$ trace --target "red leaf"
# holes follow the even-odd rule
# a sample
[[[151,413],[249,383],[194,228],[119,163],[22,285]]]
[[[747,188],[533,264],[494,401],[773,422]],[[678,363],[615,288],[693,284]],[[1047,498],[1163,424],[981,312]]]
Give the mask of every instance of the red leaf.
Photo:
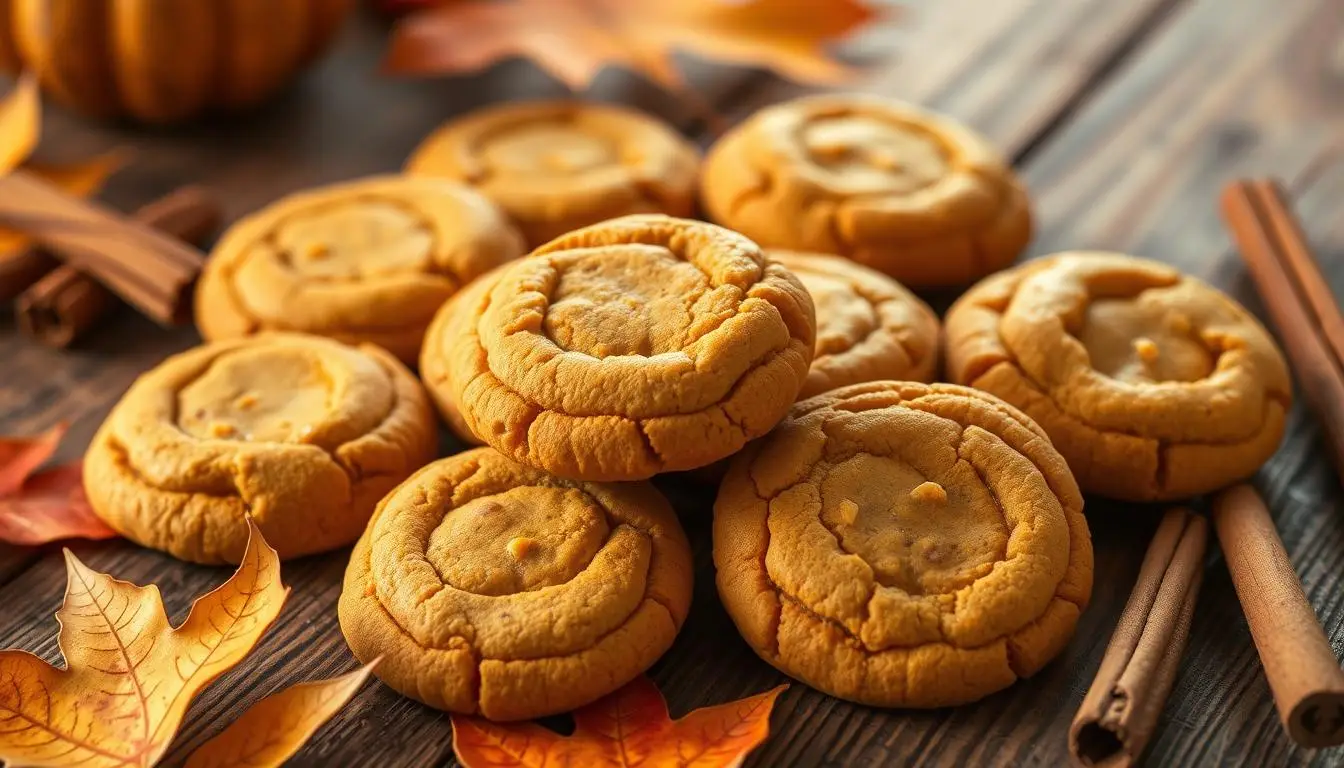
[[[55,451],[68,426],[60,423],[40,436],[28,438],[0,438],[0,542],[29,546],[70,538],[105,539],[119,536],[94,514],[84,493],[82,482],[82,464],[77,462],[33,474]]]
[[[0,497],[8,496],[19,490],[32,473],[52,456],[69,427],[67,423],[59,423],[41,435],[15,438],[0,437]]]

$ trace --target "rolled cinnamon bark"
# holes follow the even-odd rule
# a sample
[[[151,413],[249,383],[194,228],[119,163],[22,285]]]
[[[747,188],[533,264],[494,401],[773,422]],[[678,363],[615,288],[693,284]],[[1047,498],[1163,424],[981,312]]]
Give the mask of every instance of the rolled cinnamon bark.
[[[1203,517],[1184,508],[1169,509],[1157,530],[1147,552],[1138,579],[1116,627],[1096,677],[1069,731],[1069,749],[1075,765],[1122,768],[1136,764],[1144,751],[1175,680],[1188,637],[1194,607],[1201,582],[1209,527]]]
[[[1322,748],[1344,744],[1344,674],[1279,537],[1264,502],[1252,486],[1240,484],[1220,492],[1213,501],[1213,523],[1285,730],[1296,743],[1309,748]]]
[[[19,296],[16,309],[19,326],[44,343],[59,348],[67,347],[100,319],[116,302],[108,289],[72,265],[63,265],[49,273]],[[180,188],[136,211],[133,218],[137,223],[188,243],[200,243],[217,229],[222,215],[221,206],[211,193],[202,187],[189,186]]]

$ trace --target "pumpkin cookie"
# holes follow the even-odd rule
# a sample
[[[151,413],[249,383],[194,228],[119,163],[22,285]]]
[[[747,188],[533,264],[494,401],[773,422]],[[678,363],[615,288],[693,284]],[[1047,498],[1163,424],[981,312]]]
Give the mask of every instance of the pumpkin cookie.
[[[689,610],[693,567],[687,539],[667,501],[649,484],[596,484],[566,481],[511,461],[492,449],[482,447],[428,465],[383,500],[351,556],[339,603],[340,626],[357,659],[384,658],[374,673],[398,692],[437,708],[500,720],[527,719],[572,710],[615,690],[645,670],[670,647]]]
[[[660,213],[689,217],[694,211],[695,184],[700,158],[698,149],[671,128],[642,113],[614,105],[566,101],[507,104],[477,111],[443,125],[417,148],[405,167],[410,174],[447,177],[474,186],[506,210],[534,248],[573,230],[611,218],[634,213]]]
[[[204,563],[237,562],[245,550],[250,514],[283,559],[345,546],[360,535],[379,498],[434,456],[438,434],[432,412],[419,383],[396,359],[377,346],[352,347],[323,338],[297,334],[269,333],[213,343],[175,355],[140,377],[109,415],[90,445],[84,464],[84,484],[94,511],[124,537],[185,560]]]
[[[523,253],[523,240],[489,201],[468,188],[447,181],[386,176],[326,187],[289,196],[235,224],[221,239],[201,278],[196,297],[196,320],[202,335],[209,340],[232,338],[267,330],[305,331],[351,343],[369,342],[379,344],[410,365],[416,360],[426,327],[440,305],[471,279]]]
[[[939,319],[926,304],[900,284],[882,274],[839,257],[774,250],[767,254],[795,274],[810,294],[815,307],[817,328],[814,357],[799,399],[846,385],[875,380],[932,381],[938,366]]]
[[[1004,159],[982,137],[955,121],[898,101],[863,95],[828,94],[805,97],[762,110],[717,141],[706,160],[701,181],[702,203],[714,221],[743,233],[765,247],[793,248],[841,255],[888,274],[908,286],[925,287],[964,284],[1009,265],[1029,242],[1033,226],[1027,194]]]
[[[465,327],[478,317],[481,303],[505,269],[505,265],[494,269],[470,283],[441,307],[427,330],[420,363],[420,373],[431,397],[451,432],[460,440],[468,445],[479,446],[485,444],[471,431],[455,399],[448,356],[442,352],[450,348],[450,340],[459,337]]]
[[[1090,597],[1093,571],[1092,550],[1081,497],[1068,468],[1039,427],[1015,409],[987,394],[952,385],[876,381],[838,389],[799,403],[774,433],[735,456],[714,508],[714,556],[719,594],[743,637],[769,664],[831,695],[877,706],[938,707],[974,701],[1036,672],[1063,649]]]
[[[749,440],[765,433],[788,412],[808,372],[815,333],[812,302],[796,278],[741,235],[706,223],[654,215],[636,215],[609,221],[562,236],[505,268],[491,287],[457,310],[467,313],[454,335],[437,335],[421,359],[426,371],[449,371],[446,378],[431,375],[426,385],[459,406],[463,425],[485,442],[518,461],[569,478],[603,481],[644,479],[660,472],[693,469],[733,454]]]
[[[1252,474],[1277,449],[1292,396],[1286,363],[1269,334],[1244,308],[1222,293],[1161,263],[1118,254],[1071,252],[1036,261],[982,281],[957,302],[946,317],[948,374],[956,381],[989,391],[1023,409],[1046,430],[1085,490],[1126,501],[1168,500],[1206,493]]]

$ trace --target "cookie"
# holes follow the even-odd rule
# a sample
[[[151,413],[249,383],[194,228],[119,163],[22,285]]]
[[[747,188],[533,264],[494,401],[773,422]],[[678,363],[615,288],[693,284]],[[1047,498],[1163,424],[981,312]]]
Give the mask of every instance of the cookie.
[[[496,207],[473,190],[447,181],[384,176],[330,186],[291,195],[238,222],[222,237],[203,273],[196,295],[196,323],[206,340],[233,338],[268,330],[302,331],[353,343],[371,342],[382,346],[410,365],[416,360],[425,329],[439,307],[463,285],[484,272],[523,253],[524,242]]]
[[[500,720],[521,720],[569,711],[616,690],[646,669],[670,647],[689,610],[693,566],[687,540],[670,505],[648,483],[598,484],[567,481],[513,462],[490,448],[480,448],[427,465],[383,500],[352,554],[339,602],[339,624],[355,656],[365,662],[383,657],[374,673],[396,691],[433,707]]]
[[[1092,550],[1080,493],[1066,465],[1042,431],[1022,413],[987,394],[954,385],[874,381],[839,389],[801,402],[772,434],[735,457],[715,503],[713,545],[719,595],[746,642],[768,663],[830,695],[875,706],[940,707],[975,701],[1039,670],[1065,647],[1090,596],[1093,572]]]
[[[885,273],[913,288],[966,284],[1010,264],[1031,240],[1032,220],[1028,195],[1003,157],[978,134],[951,119],[901,102],[870,95],[825,94],[805,97],[762,110],[724,136],[712,148],[703,167],[700,198],[711,219],[766,246],[838,254]]]
[[[598,481],[642,480],[660,472],[693,469],[724,458],[767,431],[785,415],[804,382],[812,355],[815,329],[812,302],[798,280],[744,237],[711,224],[656,215],[636,215],[608,221],[561,237],[504,269],[490,289],[457,310],[468,313],[453,335],[436,336],[421,357],[425,371],[448,370],[447,378],[430,375],[426,383],[440,401],[456,403],[468,431],[517,461],[569,478]]]
[[[114,408],[91,443],[84,464],[84,485],[94,511],[125,538],[185,560],[202,563],[237,563],[249,537],[246,516],[251,515],[282,558],[292,558],[344,546],[357,539],[380,497],[434,457],[438,435],[433,413],[418,382],[397,360],[376,345],[351,347],[332,340],[300,334],[269,333],[200,346],[174,356],[140,377]]]
[[[1160,263],[1115,253],[1069,252],[1042,259],[992,277],[975,286],[954,305],[946,319],[946,356],[950,378],[993,393],[1024,410],[1047,431],[1085,491],[1124,500],[1145,501],[1178,499],[1212,491],[1253,474],[1277,449],[1291,401],[1291,384],[1284,358],[1267,332],[1244,308],[1218,290]]]
[[[506,210],[534,248],[573,230],[611,218],[634,213],[662,213],[677,216],[692,216],[695,203],[695,181],[700,159],[699,150],[670,127],[642,113],[616,105],[567,101],[512,103],[474,111],[439,128],[417,148],[405,166],[407,173],[450,178],[475,187]]]
[[[891,278],[840,257],[775,250],[767,254],[797,276],[814,301],[817,328],[813,361],[799,399],[850,384],[879,380],[933,381],[937,369],[939,348],[939,321],[928,305]]]
[[[467,445],[478,446],[485,444],[471,431],[455,399],[455,388],[452,382],[448,356],[441,352],[449,349],[450,339],[460,336],[464,329],[464,324],[472,322],[478,316],[480,304],[506,267],[500,266],[473,281],[442,306],[427,330],[420,363],[420,374],[435,405],[454,436]]]

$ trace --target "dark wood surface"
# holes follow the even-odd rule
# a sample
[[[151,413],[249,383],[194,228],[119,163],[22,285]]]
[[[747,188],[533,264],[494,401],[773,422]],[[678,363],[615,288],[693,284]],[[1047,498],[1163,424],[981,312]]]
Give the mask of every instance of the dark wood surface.
[[[927,0],[910,3],[901,26],[869,35],[855,49],[883,60],[859,87],[918,101],[961,117],[990,136],[1019,165],[1035,196],[1041,227],[1031,255],[1073,248],[1124,250],[1172,262],[1229,290],[1258,311],[1258,303],[1215,212],[1215,193],[1227,178],[1254,173],[1280,176],[1291,191],[1338,295],[1344,295],[1344,7],[1338,0]],[[370,173],[394,171],[418,140],[442,119],[490,101],[560,95],[560,86],[524,62],[507,63],[477,78],[412,82],[386,81],[375,74],[384,29],[364,18],[351,27],[334,55],[277,104],[246,118],[171,132],[99,127],[52,109],[43,150],[51,157],[77,157],[115,145],[136,147],[136,163],[112,183],[104,199],[128,209],[188,180],[216,187],[236,216],[294,189]],[[849,704],[794,684],[776,706],[771,739],[751,758],[754,765],[1063,765],[1067,725],[1094,673],[1161,510],[1090,500],[1088,510],[1097,556],[1096,590],[1074,640],[1062,656],[1035,677],[971,706],[935,711],[885,711]],[[1328,766],[1344,764],[1344,750],[1307,751],[1294,748],[1283,733],[1221,555],[1212,547],[1183,668],[1148,756],[1148,765]],[[61,458],[76,458],[104,415],[138,373],[199,339],[192,329],[165,331],[124,309],[74,351],[50,352],[20,335],[7,313],[0,321],[0,432],[35,432],[63,419],[74,424]],[[282,686],[341,672],[354,664],[337,627],[335,608],[346,552],[286,563],[283,579],[294,588],[284,615],[250,660],[209,689],[193,707],[169,762],[176,762],[250,703]],[[1337,653],[1344,654],[1344,497],[1310,416],[1297,407],[1280,451],[1256,478]],[[713,494],[676,477],[658,481],[678,507],[694,544],[698,570],[693,612],[675,646],[651,671],[675,714],[763,690],[784,678],[750,653],[716,600],[707,529]],[[300,765],[450,765],[452,758],[448,718],[371,684],[292,761]],[[54,619],[65,581],[59,547],[0,551],[0,647],[19,647],[56,660]],[[71,547],[92,567],[138,583],[158,582],[171,614],[180,619],[193,598],[227,576],[227,570],[194,567],[124,543],[76,544]],[[801,90],[760,73],[691,63],[700,91],[730,119]],[[695,112],[633,77],[611,71],[600,76],[595,95],[640,106],[707,140]]]

